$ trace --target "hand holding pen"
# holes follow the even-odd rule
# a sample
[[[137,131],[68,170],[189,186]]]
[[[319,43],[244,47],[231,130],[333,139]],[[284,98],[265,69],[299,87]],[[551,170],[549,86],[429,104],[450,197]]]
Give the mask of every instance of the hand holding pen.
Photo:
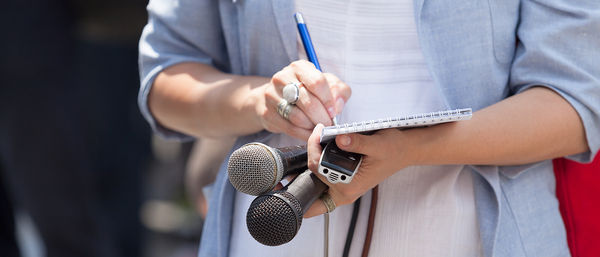
[[[300,34],[310,62],[302,60],[296,61],[274,75],[271,81],[279,97],[272,96],[272,99],[267,99],[267,102],[275,102],[276,107],[276,111],[282,118],[290,123],[289,125],[278,123],[279,127],[284,127],[280,131],[301,139],[307,140],[310,133],[315,126],[320,123],[327,126],[334,125],[335,118],[339,113],[351,95],[351,91],[349,87],[333,74],[326,73],[322,73],[305,23],[301,14],[297,13],[295,16]],[[303,135],[294,134],[299,128],[310,131],[305,136]],[[276,129],[269,130],[269,127],[265,126],[269,131],[278,132]]]
[[[296,21],[298,30],[308,59],[314,65],[317,70],[322,71],[319,62],[309,33],[305,22],[303,17],[301,13],[296,13],[294,17]],[[283,96],[288,104],[295,104],[300,97],[300,89],[301,83],[291,83],[284,87],[283,92]],[[336,98],[335,106],[327,108],[327,112],[331,117],[334,125],[337,125],[337,120],[336,116],[340,112],[348,98]],[[340,80],[338,78],[330,74],[324,74],[327,76],[332,78],[327,80],[338,81]],[[285,117],[285,111],[282,111],[283,116]],[[285,110],[285,108],[280,108],[281,110]]]

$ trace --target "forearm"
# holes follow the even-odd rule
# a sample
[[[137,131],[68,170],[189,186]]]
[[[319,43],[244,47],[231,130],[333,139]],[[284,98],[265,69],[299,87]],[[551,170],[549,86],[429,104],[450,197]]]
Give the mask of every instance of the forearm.
[[[411,137],[415,146],[413,157],[416,164],[463,164],[486,165],[517,165],[580,153],[589,150],[586,139],[583,125],[575,109],[563,98],[555,92],[547,88],[535,87],[498,103],[476,112],[471,120],[444,124],[427,128],[406,131],[406,136]]]
[[[328,192],[338,205],[351,204],[361,195],[398,171],[409,166],[428,165],[470,164],[475,165],[519,165],[589,151],[582,122],[574,108],[561,96],[548,88],[536,87],[509,98],[476,112],[471,120],[441,124],[424,128],[418,128],[400,131],[393,129],[381,130],[372,135],[348,134],[336,136],[336,143],[342,150],[364,154],[363,159],[359,169],[350,184],[332,184],[322,178],[323,182],[329,185]],[[319,141],[322,125],[315,129],[308,142],[308,166],[313,172],[317,170],[322,149]],[[325,205],[314,205],[304,217],[310,217],[325,212]]]
[[[257,100],[253,91],[260,90],[263,85],[269,82],[269,78],[253,76],[239,76],[223,73],[210,66],[194,63],[182,63],[166,69],[158,75],[149,94],[148,105],[152,114],[159,123],[168,128],[198,137],[216,137],[245,135],[257,132],[263,129],[254,107]]]

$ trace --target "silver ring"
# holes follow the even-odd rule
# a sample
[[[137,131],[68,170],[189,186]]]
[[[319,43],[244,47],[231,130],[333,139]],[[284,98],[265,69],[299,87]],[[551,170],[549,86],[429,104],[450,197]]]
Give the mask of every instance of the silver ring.
[[[294,104],[298,101],[299,97],[299,88],[302,84],[298,82],[291,82],[284,87],[283,90],[282,95],[283,93],[283,98],[289,102],[287,103]]]
[[[289,120],[289,114],[290,114],[292,110],[295,106],[294,104],[289,104],[288,102],[288,105],[284,107],[283,115],[282,115],[285,119]]]
[[[277,110],[278,114],[285,118],[289,120],[289,115],[294,107],[296,106],[292,104],[289,104],[287,100],[283,99],[278,103],[277,108]]]
[[[336,204],[328,193],[323,193],[320,197],[320,198],[323,202],[325,205],[327,209],[327,213],[330,213],[336,209]]]
[[[284,99],[283,99],[278,103],[277,107],[277,111],[279,115],[283,116],[283,113],[284,109],[288,104],[288,102]]]

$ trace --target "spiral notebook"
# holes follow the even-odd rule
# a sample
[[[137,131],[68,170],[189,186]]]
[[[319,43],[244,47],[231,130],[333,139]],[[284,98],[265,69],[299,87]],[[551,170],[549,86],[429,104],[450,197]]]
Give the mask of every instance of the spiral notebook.
[[[421,127],[444,123],[471,119],[472,115],[472,108],[465,108],[463,109],[459,109],[433,112],[394,117],[390,117],[367,121],[357,122],[338,125],[326,127],[322,130],[320,142],[327,142],[334,139],[336,135],[351,133],[371,134],[378,130],[392,128],[404,129],[406,128]]]

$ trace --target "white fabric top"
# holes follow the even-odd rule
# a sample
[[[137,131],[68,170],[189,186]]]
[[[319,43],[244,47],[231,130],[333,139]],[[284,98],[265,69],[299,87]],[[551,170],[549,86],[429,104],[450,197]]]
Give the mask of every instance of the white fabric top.
[[[352,88],[353,94],[338,119],[341,124],[351,122],[434,111],[445,110],[445,105],[427,70],[419,45],[413,11],[412,0],[393,1],[389,0],[366,1],[305,0],[296,0],[297,11],[302,12],[310,33],[323,71],[335,74]],[[463,166],[414,166],[399,171],[380,184],[378,206],[369,256],[483,256],[477,223],[471,172],[462,172]],[[323,216],[304,220],[300,231],[291,243],[276,247],[270,247],[259,244],[250,235],[245,224],[246,212],[254,197],[237,192],[233,220],[230,256],[323,256]],[[329,256],[338,256],[342,254],[352,213],[352,204],[337,208],[330,216],[330,235]],[[371,193],[369,191],[363,198],[349,256],[361,256],[366,233]],[[283,135],[277,135],[268,143],[275,147],[306,143]],[[299,42],[300,57],[306,60],[302,46]]]

